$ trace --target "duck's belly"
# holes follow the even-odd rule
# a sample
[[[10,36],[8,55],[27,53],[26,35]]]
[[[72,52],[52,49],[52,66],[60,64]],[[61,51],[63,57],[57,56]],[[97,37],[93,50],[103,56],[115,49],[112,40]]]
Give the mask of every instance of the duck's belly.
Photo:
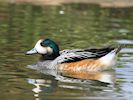
[[[112,68],[110,66],[112,65],[106,64],[105,64],[99,60],[87,59],[85,60],[83,60],[75,62],[67,63],[59,64],[58,66],[58,70],[63,71],[89,71],[93,72],[105,70]]]

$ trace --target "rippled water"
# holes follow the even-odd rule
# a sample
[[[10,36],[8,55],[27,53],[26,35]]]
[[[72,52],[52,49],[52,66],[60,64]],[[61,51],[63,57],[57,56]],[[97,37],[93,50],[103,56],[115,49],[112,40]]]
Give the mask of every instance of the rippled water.
[[[76,99],[80,100],[87,99],[131,99],[133,96],[133,67],[132,69],[133,61],[133,13],[133,8],[118,9],[114,8],[100,8],[94,5],[76,4],[71,4],[59,6],[35,6],[28,4],[22,4],[0,3],[0,53],[0,100],[42,100],[46,99],[61,100]],[[59,44],[61,49],[79,48],[90,47],[99,47],[108,45],[113,44],[126,44],[126,46],[120,53],[118,58],[118,62],[111,71],[93,74],[94,75],[107,75],[107,83],[98,81],[90,80],[90,74],[86,73],[66,73],[60,74],[55,71],[47,70],[43,70],[37,69],[37,71],[26,67],[35,63],[39,60],[39,55],[31,56],[25,56],[25,52],[34,46],[34,45],[39,38],[50,38],[54,40]]]

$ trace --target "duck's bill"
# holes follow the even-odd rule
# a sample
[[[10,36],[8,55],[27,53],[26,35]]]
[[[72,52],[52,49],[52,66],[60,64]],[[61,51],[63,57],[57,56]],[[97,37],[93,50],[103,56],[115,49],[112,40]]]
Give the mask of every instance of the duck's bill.
[[[26,55],[30,55],[38,53],[36,49],[34,48],[26,52]]]

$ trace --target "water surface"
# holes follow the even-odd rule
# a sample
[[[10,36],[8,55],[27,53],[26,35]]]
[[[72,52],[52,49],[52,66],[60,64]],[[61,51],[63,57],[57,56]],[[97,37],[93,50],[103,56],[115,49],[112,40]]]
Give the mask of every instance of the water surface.
[[[0,3],[0,53],[0,90],[0,98],[3,100],[42,100],[46,99],[61,100],[75,99],[81,100],[86,99],[129,99],[133,97],[133,67],[132,69],[133,61],[133,22],[133,8],[116,9],[114,8],[101,8],[95,5],[75,4],[71,4],[59,6],[35,6],[28,4],[18,4],[4,3]],[[127,44],[126,48],[123,49],[119,55],[118,59],[118,63],[112,68],[114,69],[106,73],[106,75],[110,75],[113,79],[110,84],[108,84],[103,82],[87,80],[86,73],[82,73],[82,77],[76,76],[78,73],[74,73],[72,78],[70,73],[66,73],[62,76],[55,72],[57,71],[50,71],[46,70],[38,71],[31,69],[27,68],[27,65],[31,65],[36,63],[39,59],[39,55],[31,56],[25,56],[25,52],[34,46],[34,45],[39,38],[50,38],[56,41],[59,45],[61,49],[79,48],[90,47],[99,47],[108,45],[113,44]],[[104,72],[99,74],[105,74]]]

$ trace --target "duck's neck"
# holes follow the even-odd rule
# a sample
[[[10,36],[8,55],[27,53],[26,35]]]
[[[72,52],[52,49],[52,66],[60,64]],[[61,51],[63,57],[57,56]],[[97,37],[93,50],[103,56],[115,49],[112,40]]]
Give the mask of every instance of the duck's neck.
[[[40,60],[44,61],[42,60],[53,60],[59,56],[59,53],[58,55],[52,54],[48,55],[42,55],[40,59]]]

